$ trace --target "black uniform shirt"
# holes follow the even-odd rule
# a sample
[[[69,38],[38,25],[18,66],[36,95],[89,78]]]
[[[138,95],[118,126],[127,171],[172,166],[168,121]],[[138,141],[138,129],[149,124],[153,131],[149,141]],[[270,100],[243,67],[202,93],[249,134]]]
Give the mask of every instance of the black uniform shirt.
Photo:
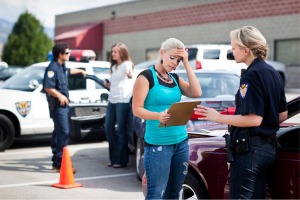
[[[287,110],[287,106],[283,82],[278,72],[271,66],[266,63],[262,58],[258,57],[252,63],[241,77],[239,90],[236,95],[236,102],[237,106],[236,110],[236,114],[246,115],[251,113],[259,116],[263,117],[263,121],[259,127],[251,127],[250,130],[251,135],[271,135],[277,132],[279,128],[279,113],[283,112]]]
[[[64,95],[68,98],[69,97],[68,86],[68,77],[70,74],[70,69],[65,66],[66,65],[62,65],[57,61],[52,61],[46,69],[45,71],[43,83],[43,87],[46,88],[51,88],[55,89]]]

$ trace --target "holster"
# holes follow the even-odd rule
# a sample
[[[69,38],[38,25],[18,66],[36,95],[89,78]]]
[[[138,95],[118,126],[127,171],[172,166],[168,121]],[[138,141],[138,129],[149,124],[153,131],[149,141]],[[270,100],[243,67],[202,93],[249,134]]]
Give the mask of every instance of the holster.
[[[55,109],[55,101],[56,101],[54,97],[51,97],[50,94],[48,98],[47,96],[48,106],[49,104],[49,109],[50,111],[54,111]]]
[[[233,133],[233,146],[235,150],[236,153],[239,154],[247,152],[250,150],[251,143],[249,130],[244,128],[236,128]]]
[[[227,150],[227,162],[231,163],[232,162],[234,161],[234,158],[232,146],[232,138],[231,133],[230,135],[227,131],[223,137],[225,138],[225,142]]]

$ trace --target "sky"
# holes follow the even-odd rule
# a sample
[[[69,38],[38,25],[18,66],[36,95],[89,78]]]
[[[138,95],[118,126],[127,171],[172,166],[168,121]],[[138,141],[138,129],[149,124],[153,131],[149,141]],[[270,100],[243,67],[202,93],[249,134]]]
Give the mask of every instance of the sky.
[[[55,24],[55,15],[77,11],[84,10],[92,8],[99,7],[131,1],[132,0],[0,0],[0,18],[14,23],[18,20],[19,16],[27,10],[28,12],[32,14],[41,22],[44,27],[54,28]]]

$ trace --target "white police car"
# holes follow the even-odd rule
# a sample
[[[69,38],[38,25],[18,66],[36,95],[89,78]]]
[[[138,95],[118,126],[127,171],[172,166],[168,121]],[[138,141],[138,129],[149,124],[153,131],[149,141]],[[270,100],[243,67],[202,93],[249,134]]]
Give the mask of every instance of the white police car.
[[[0,89],[0,150],[4,150],[10,147],[15,137],[26,135],[49,133],[53,132],[53,122],[49,115],[48,105],[42,83],[45,69],[49,64],[49,62],[41,62],[25,68],[23,71],[13,76],[4,82]],[[76,76],[70,76],[69,81],[70,114],[72,129],[72,137],[75,139],[80,139],[84,137],[89,133],[93,131],[101,131],[98,129],[103,129],[104,119],[106,110],[107,102],[102,100],[107,100],[109,91],[99,84],[92,80],[86,79]],[[104,61],[76,62],[69,62],[65,65],[70,68],[80,68],[86,70],[87,74],[96,76],[102,79],[110,78],[109,69],[110,63]],[[100,120],[99,127],[91,127],[98,123],[92,122],[96,120]]]

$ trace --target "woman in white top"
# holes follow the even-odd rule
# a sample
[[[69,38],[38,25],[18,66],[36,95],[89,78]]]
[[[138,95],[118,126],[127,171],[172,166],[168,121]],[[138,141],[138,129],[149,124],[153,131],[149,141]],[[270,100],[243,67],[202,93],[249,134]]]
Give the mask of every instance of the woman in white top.
[[[130,130],[132,114],[131,107],[131,101],[133,89],[134,80],[132,79],[133,75],[133,62],[132,62],[127,48],[125,44],[118,42],[112,46],[110,59],[111,65],[111,74],[110,83],[106,83],[110,88],[110,92],[108,100],[108,104],[106,113],[105,126],[105,132],[107,139],[109,143],[109,157],[110,161],[106,166],[117,168],[119,168],[127,166],[128,160],[128,130]],[[117,125],[117,132],[115,129],[115,125]]]

